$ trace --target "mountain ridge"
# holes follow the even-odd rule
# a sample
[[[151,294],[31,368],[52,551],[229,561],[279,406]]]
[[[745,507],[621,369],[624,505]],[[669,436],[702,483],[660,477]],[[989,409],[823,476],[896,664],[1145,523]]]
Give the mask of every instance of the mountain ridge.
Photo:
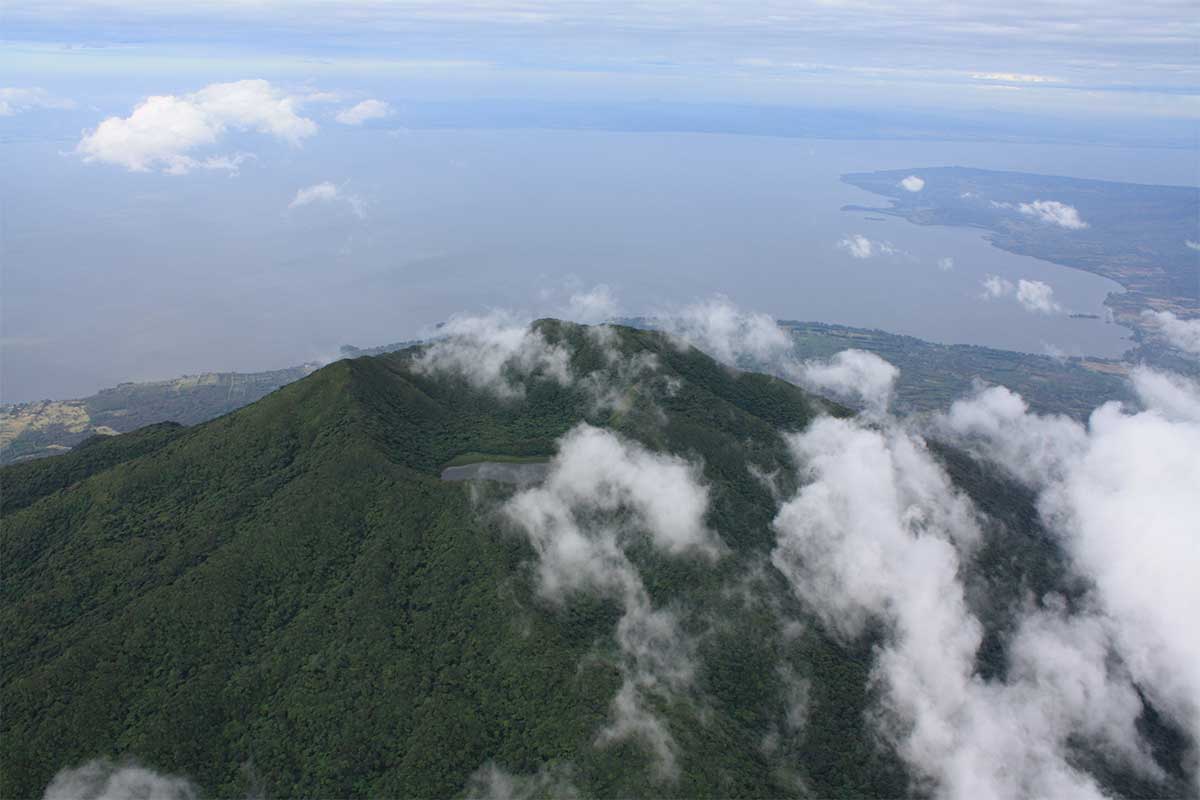
[[[121,436],[45,461],[4,468],[0,480],[24,474],[25,505],[4,515],[0,682],[7,706],[0,724],[0,795],[28,797],[81,764],[132,757],[156,770],[187,777],[202,794],[231,797],[259,790],[285,796],[444,796],[489,790],[488,775],[513,775],[545,794],[727,796],[898,796],[927,782],[870,728],[881,703],[875,658],[893,637],[881,620],[846,638],[798,599],[780,569],[778,504],[812,478],[794,464],[791,435],[821,426],[875,439],[884,429],[858,426],[850,411],[773,377],[736,370],[661,332],[541,320],[522,330],[485,331],[385,355],[339,361],[224,417],[189,428],[149,431],[143,445],[88,462],[88,455],[123,445]],[[985,680],[1003,680],[1015,616],[1030,592],[1069,591],[1057,545],[1040,526],[1033,492],[997,478],[964,453],[938,444],[927,452],[987,515],[990,541],[964,577],[987,635],[976,657]],[[442,482],[439,469],[463,452],[555,456],[546,485],[524,490],[486,482]],[[1177,792],[1177,783],[1149,781],[1118,766],[1111,784],[1127,794]]]

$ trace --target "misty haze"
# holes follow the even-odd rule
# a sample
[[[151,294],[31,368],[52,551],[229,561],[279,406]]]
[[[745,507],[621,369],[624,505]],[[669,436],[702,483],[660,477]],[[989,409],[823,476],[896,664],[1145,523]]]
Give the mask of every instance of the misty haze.
[[[0,798],[53,800],[195,800],[199,798],[1189,798],[1200,787],[1200,293],[1200,18],[1187,3],[777,2],[496,2],[8,0],[0,18]]]

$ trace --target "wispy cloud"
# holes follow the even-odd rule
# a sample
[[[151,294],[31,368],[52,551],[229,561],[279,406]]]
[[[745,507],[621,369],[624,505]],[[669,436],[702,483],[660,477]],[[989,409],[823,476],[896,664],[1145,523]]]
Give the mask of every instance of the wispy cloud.
[[[10,116],[37,109],[54,109],[59,110],[75,108],[75,102],[67,98],[58,97],[40,88],[34,87],[23,88],[17,87],[2,87],[0,91],[0,116]]]
[[[1200,318],[1190,319],[1182,319],[1172,312],[1145,310],[1142,317],[1155,325],[1165,340],[1172,346],[1191,354],[1200,355]]]
[[[569,297],[566,317],[570,320],[586,324],[593,324],[607,321],[615,317],[619,312],[619,305],[615,295],[608,285],[600,284],[589,290],[576,292]]]
[[[793,345],[789,336],[770,316],[759,312],[743,311],[725,297],[719,296],[708,300],[669,310],[657,315],[656,320],[660,327],[680,341],[694,346],[726,364],[734,366],[759,366],[778,363],[780,359],[790,356]]]
[[[132,763],[120,765],[106,759],[99,759],[88,762],[80,767],[62,769],[52,780],[45,790],[42,800],[131,800],[135,798],[152,798],[156,800],[197,800],[200,794],[196,786],[185,778],[162,774]]]
[[[563,385],[570,385],[575,379],[570,367],[570,353],[560,345],[547,341],[541,332],[530,326],[530,316],[504,310],[494,310],[484,315],[465,314],[453,315],[438,331],[440,337],[429,345],[414,361],[414,368],[428,373],[447,373],[459,375],[475,388],[490,391],[504,399],[515,399],[525,396],[525,382],[534,374]]]
[[[366,217],[366,207],[364,201],[357,195],[347,192],[341,187],[330,182],[326,181],[299,190],[287,207],[290,210],[314,204],[345,203],[355,215],[361,219]]]
[[[610,724],[600,733],[600,743],[631,738],[642,740],[654,755],[660,779],[676,777],[677,744],[666,722],[655,714],[647,700],[652,695],[670,697],[688,689],[696,672],[692,647],[672,612],[654,607],[638,569],[625,553],[626,546],[642,537],[667,555],[716,559],[725,547],[704,522],[709,492],[700,479],[700,468],[674,456],[652,452],[605,430],[581,424],[563,437],[545,483],[519,493],[504,505],[505,516],[527,535],[537,555],[539,590],[548,598],[562,603],[573,593],[593,592],[616,599],[624,608],[615,633],[621,652],[622,685],[612,702]]]
[[[831,394],[837,399],[864,404],[870,411],[880,414],[887,411],[899,372],[892,364],[872,353],[860,350],[851,349],[839,352],[830,359],[806,362],[798,369],[798,377],[802,384],[819,392]]]
[[[1089,224],[1082,220],[1076,208],[1058,201],[1050,201],[1036,200],[1031,203],[1021,203],[1018,208],[1021,213],[1038,219],[1039,221],[1072,230],[1077,230],[1088,228]]]
[[[837,247],[845,251],[852,257],[858,259],[868,259],[877,255],[895,255],[900,252],[888,242],[870,239],[862,234],[853,234],[837,242]]]
[[[356,126],[373,119],[385,118],[394,112],[388,103],[375,99],[367,99],[351,107],[345,108],[336,115],[336,120],[343,124]]]
[[[1048,83],[1062,83],[1061,79],[1049,76],[1033,74],[1005,72],[992,72],[980,73],[971,73],[971,77],[977,80],[1002,82],[1007,83],[1029,83],[1033,84]]]
[[[984,299],[994,299],[1012,296],[1027,311],[1037,313],[1050,314],[1062,311],[1062,307],[1054,298],[1053,288],[1047,283],[1035,280],[1019,279],[1015,285],[1010,281],[994,275],[988,275],[982,282]]]

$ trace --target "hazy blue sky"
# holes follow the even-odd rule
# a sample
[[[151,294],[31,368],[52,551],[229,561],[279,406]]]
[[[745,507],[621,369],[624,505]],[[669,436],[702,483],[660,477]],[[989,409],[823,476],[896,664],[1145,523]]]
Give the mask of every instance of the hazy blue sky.
[[[511,96],[569,99],[642,99],[820,104],[847,107],[961,108],[1056,114],[1197,116],[1199,16],[1192,0],[1053,0],[1019,3],[926,1],[890,3],[861,0],[806,2],[715,2],[711,0],[504,2],[384,2],[380,0],[281,0],[194,2],[5,0],[0,23],[6,43],[1,68],[9,81],[70,91],[76,81],[101,86],[115,79],[156,91],[179,91],[187,79],[210,81],[272,75],[339,83],[398,81],[405,93],[442,99]]]

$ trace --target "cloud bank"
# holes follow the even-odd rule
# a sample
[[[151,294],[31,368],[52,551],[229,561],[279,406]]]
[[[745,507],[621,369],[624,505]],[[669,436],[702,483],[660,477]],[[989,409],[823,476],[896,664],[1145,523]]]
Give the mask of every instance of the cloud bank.
[[[1200,742],[1200,640],[1188,631],[1194,609],[1200,607],[1200,541],[1194,525],[1200,514],[1200,400],[1200,385],[1180,377],[1139,367],[1132,375],[1133,385],[1145,408],[1131,412],[1112,402],[1094,411],[1086,426],[1068,419],[1030,414],[1022,400],[1004,388],[991,388],[953,406],[941,426],[980,454],[1038,490],[1041,515],[1061,537],[1078,570],[1095,582],[1097,601],[1114,623],[1118,648],[1133,675],[1162,710]]]
[[[1074,568],[1097,588],[1073,606],[1053,595],[1029,601],[1006,644],[1007,668],[1002,678],[983,678],[976,670],[984,629],[969,604],[962,575],[985,536],[979,514],[927,451],[923,438],[894,419],[819,419],[803,432],[787,436],[795,461],[807,481],[778,510],[772,562],[788,580],[794,593],[842,639],[853,642],[873,625],[886,626],[871,672],[881,700],[872,722],[916,773],[917,787],[942,797],[1105,796],[1079,759],[1080,744],[1153,781],[1163,777],[1136,725],[1143,709],[1135,684],[1197,741],[1200,731],[1200,649],[1187,630],[1200,596],[1192,578],[1200,569],[1200,539],[1192,528],[1200,513],[1200,387],[1183,379],[1142,370],[1133,379],[1147,410],[1130,413],[1113,404],[1097,410],[1087,428],[1067,418],[1030,415],[1022,399],[1002,387],[987,389],[957,404],[938,424],[938,430],[1009,470],[1038,491],[1041,519],[1070,552]]]
[[[181,175],[196,169],[217,169],[235,171],[246,156],[241,154],[198,157],[192,153],[217,146],[229,130],[253,131],[296,145],[317,132],[317,123],[296,113],[303,99],[286,94],[265,80],[254,79],[227,83],[211,84],[196,92],[182,96],[168,95],[151,96],[137,105],[128,117],[108,117],[95,129],[84,134],[74,150],[85,162],[114,164],[135,172],[159,169],[168,174]]]

